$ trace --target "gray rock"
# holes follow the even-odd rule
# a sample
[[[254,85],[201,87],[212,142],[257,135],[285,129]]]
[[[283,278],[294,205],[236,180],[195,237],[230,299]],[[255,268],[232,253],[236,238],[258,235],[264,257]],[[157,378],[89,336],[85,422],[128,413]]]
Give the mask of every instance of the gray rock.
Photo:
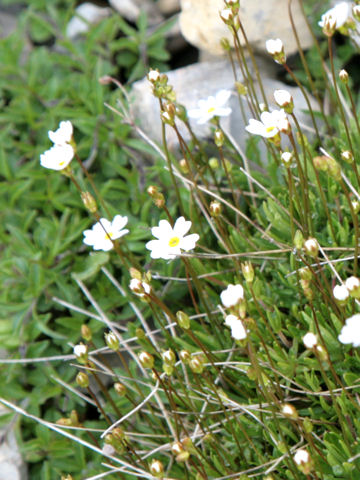
[[[153,1],[145,0],[109,0],[109,3],[113,9],[117,11],[120,15],[131,22],[135,23],[141,12],[145,12],[147,15],[148,22],[150,26],[152,26],[162,22],[164,19],[157,6]]]
[[[107,8],[100,7],[88,2],[86,2],[79,5],[75,10],[76,15],[71,18],[67,26],[66,32],[67,38],[74,38],[79,35],[88,31],[90,25],[95,24],[108,17],[111,13],[111,9]]]
[[[283,42],[288,55],[295,53],[298,49],[292,30],[288,14],[288,0],[240,0],[240,17],[250,43],[258,52],[265,52],[265,40],[273,38],[280,38]],[[224,7],[224,0],[181,0],[181,7],[180,24],[183,35],[190,43],[202,50],[206,50],[215,55],[222,55],[223,53],[220,43],[221,38],[227,38],[232,42],[232,37],[228,28],[220,18],[219,13]],[[304,19],[298,1],[293,1],[292,6],[292,12],[302,48],[309,48],[312,44],[312,38]]]
[[[27,474],[26,467],[22,459],[16,440],[12,424],[11,423],[0,430],[0,480],[27,480]],[[0,415],[6,414],[9,411],[4,407],[0,405]]]
[[[225,60],[217,60],[216,62],[200,63],[168,72],[169,82],[175,89],[177,97],[177,101],[188,109],[197,108],[198,99],[204,99],[211,95],[215,95],[221,89],[230,90],[234,92],[229,101],[229,105],[232,109],[232,115],[221,118],[221,124],[225,131],[230,133],[243,150],[249,134],[245,130],[248,119],[254,117],[244,100],[243,104],[245,115],[244,120],[234,88],[234,79],[231,65]],[[132,92],[133,103],[132,105],[133,111],[142,129],[154,140],[161,144],[161,126],[158,101],[152,94],[148,80],[146,78],[135,83]],[[295,107],[295,113],[300,123],[312,126],[310,116],[302,111],[307,109],[307,104],[300,90],[296,87],[290,87],[274,79],[274,63],[261,58],[256,60],[260,69],[266,97],[269,103],[270,109],[278,109],[273,98],[274,89],[285,89],[291,93],[294,99]],[[198,125],[195,120],[191,120],[191,124],[196,135],[201,138],[209,137],[211,131],[209,125]],[[167,137],[170,148],[177,148],[178,144],[176,136],[171,127],[167,126]],[[188,141],[189,135],[186,129],[179,120],[178,125],[184,138]],[[256,86],[259,102],[263,102],[258,86]],[[243,80],[241,74],[237,72],[239,81]],[[312,105],[316,110],[316,102],[312,101]]]

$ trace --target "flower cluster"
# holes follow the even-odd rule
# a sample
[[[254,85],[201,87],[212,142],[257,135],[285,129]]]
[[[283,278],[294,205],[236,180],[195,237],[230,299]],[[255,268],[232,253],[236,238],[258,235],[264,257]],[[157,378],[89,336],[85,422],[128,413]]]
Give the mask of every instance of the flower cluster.
[[[46,168],[59,171],[64,169],[69,165],[75,154],[74,149],[72,145],[73,127],[70,121],[61,121],[59,127],[56,131],[49,131],[48,133],[49,139],[55,144],[51,148],[40,155],[40,165]]]
[[[347,2],[340,2],[333,7],[322,15],[321,20],[317,23],[323,30],[325,34],[329,36],[333,35],[335,31],[344,26],[344,25],[348,20],[350,16],[350,4]]]

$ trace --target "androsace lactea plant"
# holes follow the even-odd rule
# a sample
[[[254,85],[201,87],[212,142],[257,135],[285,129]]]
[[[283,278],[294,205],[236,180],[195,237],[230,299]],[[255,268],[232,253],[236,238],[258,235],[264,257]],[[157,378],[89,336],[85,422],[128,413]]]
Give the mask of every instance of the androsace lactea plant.
[[[84,231],[83,243],[103,252],[91,252],[92,269],[73,277],[89,305],[82,308],[67,302],[66,307],[82,316],[82,326],[72,355],[73,382],[66,395],[75,395],[74,409],[82,402],[97,411],[96,428],[88,428],[86,407],[81,407],[82,422],[70,411],[55,424],[37,420],[96,453],[99,476],[188,479],[260,478],[265,479],[357,479],[360,471],[358,378],[360,335],[359,225],[358,217],[360,197],[358,105],[347,74],[336,72],[341,59],[334,60],[334,30],[351,35],[351,26],[360,29],[359,20],[342,3],[323,15],[316,32],[322,45],[327,42],[328,53],[323,57],[324,47],[315,48],[317,70],[322,69],[322,81],[304,56],[306,82],[303,86],[287,62],[286,47],[280,39],[266,39],[267,52],[299,87],[309,106],[308,122],[305,129],[298,119],[297,103],[284,86],[273,93],[279,109],[272,109],[254,84],[255,75],[248,75],[249,68],[243,68],[243,87],[226,92],[220,84],[218,94],[199,102],[199,108],[186,112],[164,74],[152,69],[147,77],[159,104],[163,130],[163,149],[156,148],[158,175],[150,172],[148,194],[153,203],[144,204],[141,219],[136,220],[137,211],[124,211],[118,201],[112,205],[103,198],[76,152],[76,123],[62,122],[56,132],[49,132],[55,151],[41,155],[42,166],[62,171],[78,190],[94,227]],[[232,114],[226,102],[238,93],[240,102],[247,102],[252,113],[243,129],[250,141],[245,154],[221,126],[221,116]],[[234,36],[234,49],[225,48],[232,62],[246,58],[240,38],[245,32],[237,1],[227,0],[220,16]],[[192,128],[196,122],[209,124],[214,139],[207,143],[198,138]],[[173,152],[167,146],[166,129],[172,129],[179,141],[179,151]],[[256,151],[256,134],[267,149],[266,159]],[[316,115],[311,109],[310,94],[320,103]],[[124,100],[120,111],[128,121],[130,113]],[[183,138],[181,125],[190,133],[190,142]],[[326,97],[314,86],[314,73]],[[87,251],[80,239],[77,246],[82,255]],[[69,479],[72,473],[64,466],[64,478]],[[136,131],[147,138],[134,121]],[[331,102],[331,115],[325,110]],[[75,155],[78,163],[69,165]]]

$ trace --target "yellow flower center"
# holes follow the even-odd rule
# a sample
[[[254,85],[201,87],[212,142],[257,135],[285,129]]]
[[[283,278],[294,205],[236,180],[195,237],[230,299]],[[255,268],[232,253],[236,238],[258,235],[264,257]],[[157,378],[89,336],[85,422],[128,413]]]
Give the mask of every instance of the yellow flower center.
[[[215,107],[212,107],[208,108],[208,113],[211,113],[215,111]]]
[[[110,232],[106,232],[105,237],[106,240],[110,239],[111,240],[113,236],[113,232],[109,231]]]
[[[179,244],[180,240],[179,237],[172,237],[169,241],[169,246],[171,247],[175,247]]]
[[[59,162],[59,166],[65,165],[63,164],[66,162],[63,161],[61,162]]]
[[[271,132],[276,128],[273,126],[268,127],[266,128],[266,132]]]

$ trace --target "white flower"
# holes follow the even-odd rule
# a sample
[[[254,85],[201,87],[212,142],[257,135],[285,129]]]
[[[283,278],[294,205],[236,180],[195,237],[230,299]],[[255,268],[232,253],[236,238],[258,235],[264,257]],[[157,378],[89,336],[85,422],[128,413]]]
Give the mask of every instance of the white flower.
[[[277,39],[270,39],[266,41],[266,48],[267,52],[271,55],[276,55],[280,53],[284,50],[284,47],[282,42],[279,38]]]
[[[228,107],[224,107],[231,95],[231,91],[225,90],[221,90],[214,96],[210,96],[205,100],[199,100],[198,104],[199,108],[195,109],[190,109],[188,112],[188,117],[196,119],[198,124],[203,124],[207,122],[215,116],[229,116],[232,110]]]
[[[324,13],[321,18],[321,21],[318,22],[318,24],[322,29],[326,23],[330,23],[335,22],[334,28],[337,29],[344,25],[348,19],[350,15],[350,4],[347,2],[342,2],[337,4],[331,9]],[[330,19],[331,16],[331,21]]]
[[[64,144],[62,145],[55,145],[51,148],[40,155],[40,163],[43,167],[57,171],[62,170],[68,166],[74,156],[74,150],[72,146],[68,144]]]
[[[113,244],[112,240],[118,239],[130,231],[122,228],[127,224],[128,220],[127,216],[116,215],[112,222],[102,217],[99,222],[94,225],[91,230],[86,230],[83,232],[84,236],[83,243],[90,246],[93,246],[94,250],[99,250],[108,251],[113,248]]]
[[[308,332],[303,338],[303,342],[305,347],[309,349],[310,349],[314,348],[317,344],[317,337],[315,334]]]
[[[82,357],[87,355],[88,350],[86,345],[82,344],[77,344],[79,345],[75,345],[73,351],[76,357]]]
[[[227,288],[221,292],[220,297],[222,302],[225,307],[229,308],[235,306],[239,303],[244,299],[244,290],[242,286],[243,285],[237,284],[235,285],[229,284]]]
[[[153,83],[157,82],[158,81],[160,77],[160,73],[157,70],[151,69],[150,70],[147,77],[150,82]]]
[[[147,283],[140,280],[136,278],[132,278],[130,282],[129,287],[132,292],[137,295],[141,297],[145,297],[145,294],[150,294],[151,290],[151,286]]]
[[[282,114],[279,114],[280,111],[276,110],[272,112],[265,112],[261,113],[260,117],[261,121],[253,119],[249,119],[249,124],[245,128],[248,132],[256,135],[260,135],[266,138],[270,138],[273,137],[279,133],[279,121],[283,118]]]
[[[347,300],[350,294],[348,288],[344,285],[336,285],[333,289],[333,294],[334,298],[340,302],[343,302]]]
[[[339,341],[344,344],[351,344],[355,347],[360,347],[360,314],[355,314],[347,319],[344,326],[343,326],[340,334],[338,337]]]
[[[319,249],[319,245],[316,239],[314,238],[308,238],[304,243],[304,248],[307,254],[311,256],[317,256]]]
[[[360,279],[354,276],[350,276],[352,277],[347,278],[345,282],[345,285],[347,289],[351,292],[354,290],[358,289],[360,286]]]
[[[151,250],[150,257],[156,259],[160,258],[165,259],[172,259],[181,254],[181,250],[189,251],[195,248],[196,243],[200,237],[198,234],[193,234],[185,236],[191,227],[192,223],[191,221],[186,221],[184,217],[179,217],[176,221],[173,228],[167,220],[160,220],[159,225],[151,229],[152,235],[158,240],[152,240],[146,243],[146,249]]]
[[[59,127],[55,132],[53,131],[48,131],[48,135],[50,140],[56,145],[63,145],[71,142],[72,137],[73,133],[73,127],[71,122],[69,121],[61,121],[59,125]]]
[[[308,463],[310,459],[309,453],[306,450],[302,449],[298,449],[294,456],[294,460],[297,465],[300,465]]]
[[[228,315],[227,315],[224,322],[226,326],[231,327],[235,322],[239,320],[239,319],[236,315],[230,314]]]
[[[234,315],[227,315],[225,319],[225,325],[231,328],[231,336],[236,340],[242,340],[246,338],[247,337],[247,333],[245,328],[242,322],[239,318]]]
[[[236,340],[242,340],[246,338],[247,337],[247,333],[240,319],[238,320],[231,325],[231,336]]]
[[[290,166],[293,158],[293,154],[290,152],[286,151],[281,154],[281,159],[285,166]]]
[[[284,107],[292,103],[293,103],[293,97],[288,91],[280,89],[274,91],[274,98],[276,102],[280,107]]]

